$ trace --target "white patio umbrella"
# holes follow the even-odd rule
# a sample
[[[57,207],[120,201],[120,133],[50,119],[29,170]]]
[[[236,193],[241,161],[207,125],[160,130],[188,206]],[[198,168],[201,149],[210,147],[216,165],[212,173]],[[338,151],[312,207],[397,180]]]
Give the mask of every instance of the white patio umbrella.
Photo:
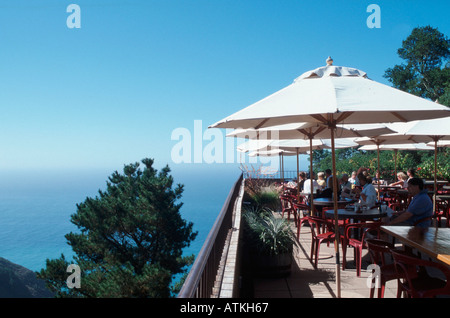
[[[369,145],[365,145],[360,147],[359,150],[372,151],[378,151],[387,150],[394,151],[394,161],[395,177],[397,174],[397,154],[398,150],[434,150],[434,148],[424,143],[407,143],[403,144],[391,144],[373,145],[375,144]]]
[[[278,153],[280,156],[280,167],[282,175],[282,180],[284,180],[284,159],[283,155],[287,153],[293,153],[297,155],[297,177],[299,174],[299,157],[300,153],[306,153],[307,151],[311,151],[311,149],[319,149],[328,148],[328,144],[319,139],[315,140],[311,142],[306,140],[295,140],[291,139],[285,140],[273,140],[267,139],[257,140],[251,139],[237,147],[237,151],[245,152],[249,151],[252,152],[252,157],[260,153],[266,156],[270,155],[272,153],[279,151]],[[236,135],[230,134],[226,136],[234,136]],[[300,192],[299,189],[299,184],[298,187],[298,192]],[[240,137],[244,137],[241,134]],[[271,148],[275,149],[269,150]]]
[[[280,176],[282,180],[282,181],[284,185],[284,156],[293,156],[297,155],[297,153],[292,151],[280,149],[272,149],[272,148],[267,150],[265,149],[253,150],[248,153],[249,158],[250,157],[256,157],[261,156],[268,157],[277,156],[280,158],[281,168],[280,170],[281,172]]]
[[[434,184],[433,207],[433,212],[435,211],[435,207],[437,190],[437,153],[438,143],[441,142],[450,141],[450,117],[443,118],[434,119],[426,120],[421,120],[415,121],[411,127],[408,128],[404,134],[409,137],[422,142],[430,142],[430,141],[434,143]]]
[[[246,129],[237,129],[227,134],[227,137],[231,137],[244,138],[252,140],[285,140],[290,139],[303,140],[310,139],[306,136],[309,135],[308,131],[312,129],[316,138],[328,139],[330,134],[323,126],[312,123],[293,123],[289,124],[279,125],[256,129],[252,128]],[[336,125],[335,136],[341,138],[352,138],[368,136],[375,136],[393,133],[397,132],[387,126],[379,124],[367,124],[363,125]]]
[[[334,142],[336,125],[347,124],[406,122],[421,119],[429,119],[450,116],[450,110],[446,107],[368,79],[366,73],[353,68],[333,66],[331,58],[328,58],[326,66],[305,73],[288,86],[269,96],[215,123],[209,128],[227,128],[256,129],[278,125],[303,122],[314,123],[318,125],[318,130],[329,129],[332,146],[333,178],[333,187],[336,194],[337,185]],[[336,231],[335,251],[336,255],[336,281],[337,297],[340,297],[340,268],[337,208],[337,196],[334,196],[334,204]],[[309,137],[315,137],[311,128]]]
[[[274,140],[270,145],[275,145],[278,139],[281,139],[280,143],[285,145],[276,145],[282,149],[299,149],[304,147],[303,141],[309,138],[310,166],[310,176],[313,172],[312,155],[313,148],[317,145],[314,138],[329,138],[330,132],[321,125],[314,123],[292,123],[256,129],[238,129],[226,135],[229,137],[250,138],[250,140],[262,140],[260,144],[264,145],[263,140]],[[375,136],[385,134],[394,133],[395,131],[385,125],[379,124],[355,124],[351,125],[337,125],[335,131],[335,136],[340,138],[334,140],[334,148],[345,148],[359,146],[352,140],[356,137],[369,136]],[[324,139],[318,149],[332,148],[331,139]],[[314,203],[312,199],[310,207],[312,216],[314,212]],[[286,144],[287,140],[296,140],[290,145]],[[311,185],[311,189],[313,189],[313,179],[310,177]],[[298,156],[297,158],[297,167],[298,165]]]
[[[377,152],[377,171],[380,175],[380,147],[389,145],[406,144],[412,144],[418,142],[411,136],[403,135],[407,128],[411,127],[410,123],[405,123],[409,126],[406,126],[402,123],[396,126],[399,132],[395,133],[377,136],[371,137],[367,137],[357,138],[353,140],[360,145],[365,146],[373,146]],[[380,195],[380,186],[378,182],[378,200]],[[394,150],[395,154],[395,159],[396,161],[397,150]],[[360,148],[358,149],[365,150]]]
[[[437,147],[450,147],[450,141],[449,141],[442,140],[437,142]],[[435,143],[436,142],[428,142],[426,145],[434,147]]]

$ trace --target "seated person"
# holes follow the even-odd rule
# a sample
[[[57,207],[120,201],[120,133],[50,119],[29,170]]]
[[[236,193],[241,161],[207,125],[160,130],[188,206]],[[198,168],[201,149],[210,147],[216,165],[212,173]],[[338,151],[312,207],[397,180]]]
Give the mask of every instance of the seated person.
[[[308,199],[309,198],[309,194],[311,194],[311,179],[308,178],[304,183],[303,193],[308,195]],[[316,197],[316,193],[317,194],[320,187],[316,180],[314,180],[314,172],[312,175],[313,189],[313,193],[315,198]]]
[[[324,178],[325,175],[324,172],[319,172],[318,174],[318,178],[317,182],[322,189],[325,189],[326,187],[326,180]]]
[[[407,210],[391,220],[387,225],[410,225],[408,226],[416,225],[419,227],[428,228],[431,224],[431,219],[429,219],[433,214],[433,204],[424,187],[423,179],[417,178],[411,178],[408,182],[408,191],[412,198]]]
[[[389,186],[401,186],[403,188],[407,188],[408,186],[407,179],[408,181],[408,176],[403,172],[399,172],[397,175],[398,181],[393,183],[389,184]]]
[[[302,172],[299,173],[299,188],[300,192],[302,192],[304,187],[304,183],[306,179],[306,173],[302,171]]]
[[[377,198],[377,194],[375,189],[373,185],[371,183],[371,179],[361,172],[358,176],[358,178],[359,182],[362,187],[362,189],[358,188],[355,188],[354,191],[359,194],[360,198],[360,204],[363,205],[367,206],[369,209],[375,206]]]
[[[343,174],[341,179],[340,182],[340,186],[341,190],[345,188],[350,188],[350,189],[352,188],[352,184],[349,180],[348,174]]]
[[[352,185],[354,185],[356,181],[357,177],[357,175],[356,171],[353,171],[350,179],[349,180]]]

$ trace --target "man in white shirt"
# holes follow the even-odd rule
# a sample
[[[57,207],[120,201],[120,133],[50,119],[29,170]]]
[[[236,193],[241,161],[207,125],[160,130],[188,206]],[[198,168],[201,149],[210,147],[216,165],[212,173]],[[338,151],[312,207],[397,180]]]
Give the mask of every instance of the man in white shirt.
[[[306,181],[305,179],[303,191],[306,194],[311,194],[311,179],[307,179]],[[314,172],[312,175],[313,181],[313,193],[317,193],[317,190],[321,188],[320,187],[316,180],[314,178]]]

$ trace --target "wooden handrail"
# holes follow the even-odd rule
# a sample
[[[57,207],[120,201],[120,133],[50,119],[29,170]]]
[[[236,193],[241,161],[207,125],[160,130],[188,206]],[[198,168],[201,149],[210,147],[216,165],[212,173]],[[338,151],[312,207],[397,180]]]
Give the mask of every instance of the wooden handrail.
[[[210,298],[212,293],[217,273],[219,268],[221,256],[229,231],[232,227],[234,203],[239,193],[241,183],[243,179],[242,173],[230,191],[220,213],[217,218],[204,243],[178,295],[178,298]]]

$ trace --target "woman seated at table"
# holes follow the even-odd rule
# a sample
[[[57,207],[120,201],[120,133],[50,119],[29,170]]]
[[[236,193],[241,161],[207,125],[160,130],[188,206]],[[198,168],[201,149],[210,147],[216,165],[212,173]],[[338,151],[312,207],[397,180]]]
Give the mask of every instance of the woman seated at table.
[[[375,206],[377,198],[377,194],[375,189],[371,182],[371,178],[362,173],[360,173],[357,177],[361,186],[362,186],[362,189],[358,188],[353,189],[355,192],[359,193],[360,199],[360,204],[363,205],[367,206],[369,209]]]
[[[431,224],[431,218],[433,214],[433,204],[424,186],[423,180],[419,178],[411,178],[408,182],[408,192],[413,197],[406,211],[400,214],[396,217],[392,219],[388,225],[415,225],[419,227],[423,227],[428,228]]]
[[[398,172],[397,175],[398,181],[393,183],[389,184],[389,186],[398,186],[400,185],[401,187],[406,189],[408,186],[407,179],[408,181],[408,176],[403,172]]]
[[[317,183],[318,183],[322,190],[326,188],[326,180],[324,179],[325,173],[323,172],[319,172],[318,175]]]

